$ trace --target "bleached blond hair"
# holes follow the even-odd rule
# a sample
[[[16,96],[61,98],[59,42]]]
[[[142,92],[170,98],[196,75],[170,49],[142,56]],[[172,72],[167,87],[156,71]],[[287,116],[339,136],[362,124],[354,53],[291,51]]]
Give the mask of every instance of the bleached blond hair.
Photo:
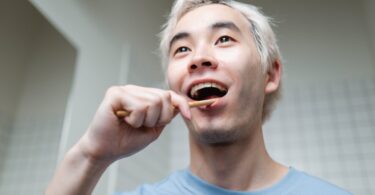
[[[263,72],[265,73],[272,68],[272,64],[276,61],[281,62],[281,56],[274,31],[272,30],[270,18],[264,15],[259,8],[253,5],[239,2],[232,0],[175,0],[167,21],[163,26],[163,28],[160,34],[160,49],[163,67],[166,67],[168,63],[168,57],[170,48],[169,43],[173,35],[172,33],[178,22],[185,14],[194,9],[205,5],[214,4],[222,4],[240,12],[249,22],[250,33],[255,41],[260,58]],[[277,90],[272,93],[266,95],[263,107],[262,119],[263,123],[268,119],[277,101],[281,96],[281,83]]]

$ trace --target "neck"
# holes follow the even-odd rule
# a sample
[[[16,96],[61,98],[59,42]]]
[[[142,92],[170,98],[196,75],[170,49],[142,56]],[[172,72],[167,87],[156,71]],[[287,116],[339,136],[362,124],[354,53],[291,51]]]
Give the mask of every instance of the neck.
[[[259,129],[255,130],[249,138],[231,144],[219,145],[212,145],[201,143],[190,134],[191,168],[192,173],[196,175],[209,183],[219,186],[226,189],[242,191],[249,191],[258,190],[272,185],[278,182],[287,172],[287,168],[275,162],[268,154],[265,147],[264,140],[261,127]]]

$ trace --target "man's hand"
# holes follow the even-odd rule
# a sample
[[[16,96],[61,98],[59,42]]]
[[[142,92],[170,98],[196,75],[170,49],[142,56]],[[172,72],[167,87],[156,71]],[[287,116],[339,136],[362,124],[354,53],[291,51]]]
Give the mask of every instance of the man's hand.
[[[139,151],[158,138],[165,126],[171,121],[178,111],[186,118],[190,119],[190,112],[188,102],[181,96],[174,92],[158,89],[128,85],[126,86],[111,87],[107,92],[94,117],[94,118],[86,132],[74,147],[68,152],[47,189],[46,194],[90,194],[105,169],[113,162],[118,159],[129,156]],[[123,118],[119,118],[114,114],[118,110],[127,110],[131,114]]]
[[[145,147],[157,138],[158,138],[165,126],[171,121],[178,111],[186,118],[190,118],[190,112],[188,102],[181,96],[176,94],[175,92],[152,88],[147,88],[130,85],[125,86],[113,87],[109,89],[85,135],[80,140],[79,145],[83,153],[93,159],[101,161],[113,161],[134,154]],[[114,113],[118,110],[127,110],[131,114],[123,118],[118,118]]]

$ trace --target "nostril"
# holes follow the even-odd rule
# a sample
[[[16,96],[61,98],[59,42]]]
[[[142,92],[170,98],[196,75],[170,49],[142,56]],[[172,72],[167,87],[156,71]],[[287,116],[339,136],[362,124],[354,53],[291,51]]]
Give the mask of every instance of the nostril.
[[[192,69],[196,69],[197,67],[197,65],[193,64],[192,64],[190,68]]]
[[[211,66],[213,64],[209,61],[205,61],[207,62],[203,62],[202,65],[205,66]]]

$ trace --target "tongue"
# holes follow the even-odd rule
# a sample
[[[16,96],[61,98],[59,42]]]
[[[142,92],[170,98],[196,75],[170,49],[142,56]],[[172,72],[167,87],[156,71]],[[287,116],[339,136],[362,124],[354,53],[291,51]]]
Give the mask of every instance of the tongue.
[[[212,95],[213,96],[209,96],[203,99],[209,99],[220,98],[220,96]]]

